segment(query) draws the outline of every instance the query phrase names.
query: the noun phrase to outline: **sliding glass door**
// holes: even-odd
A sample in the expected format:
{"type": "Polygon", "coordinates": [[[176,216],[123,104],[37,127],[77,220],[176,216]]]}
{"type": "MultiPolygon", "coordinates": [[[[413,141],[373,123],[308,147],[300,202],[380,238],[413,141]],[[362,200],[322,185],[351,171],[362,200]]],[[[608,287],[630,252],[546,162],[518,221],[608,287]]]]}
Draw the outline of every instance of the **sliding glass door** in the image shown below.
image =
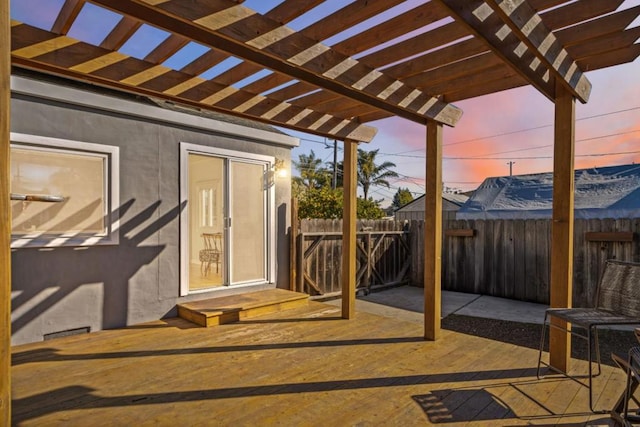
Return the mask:
{"type": "Polygon", "coordinates": [[[185,144],[181,144],[181,184],[183,208],[181,219],[182,242],[181,257],[181,294],[186,294],[226,286],[268,282],[272,273],[270,250],[273,246],[273,216],[272,189],[268,179],[272,158],[185,144]]]}
{"type": "Polygon", "coordinates": [[[266,171],[264,165],[244,162],[230,161],[231,193],[231,215],[230,240],[232,257],[234,261],[231,270],[231,283],[241,283],[266,279],[266,263],[267,259],[265,255],[267,231],[266,226],[266,219],[265,176],[266,171]]]}

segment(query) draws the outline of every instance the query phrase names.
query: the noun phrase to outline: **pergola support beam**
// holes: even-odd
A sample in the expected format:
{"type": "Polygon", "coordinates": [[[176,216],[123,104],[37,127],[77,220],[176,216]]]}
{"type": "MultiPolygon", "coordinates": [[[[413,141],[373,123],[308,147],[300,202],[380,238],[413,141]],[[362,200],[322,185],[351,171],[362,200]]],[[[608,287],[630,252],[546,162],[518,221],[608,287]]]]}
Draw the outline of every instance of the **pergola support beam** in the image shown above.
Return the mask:
{"type": "MultiPolygon", "coordinates": [[[[551,308],[570,308],[572,304],[574,202],[574,165],[575,143],[575,98],[564,86],[558,83],[556,87],[554,145],[553,194],[553,207],[551,231],[551,241],[550,304],[551,308]]],[[[563,372],[568,372],[571,353],[570,334],[557,328],[550,328],[550,339],[549,343],[550,365],[563,372]]],[[[558,327],[566,328],[566,322],[555,319],[551,319],[558,327]]]]}
{"type": "Polygon", "coordinates": [[[429,120],[426,127],[426,181],[424,243],[424,335],[426,340],[435,340],[439,338],[441,330],[441,266],[442,236],[442,163],[443,131],[442,124],[429,120]]]}
{"type": "Polygon", "coordinates": [[[342,318],[347,319],[355,318],[356,267],[356,244],[357,200],[357,150],[358,142],[351,140],[344,140],[343,179],[343,231],[342,254],[342,318]]]}
{"type": "Polygon", "coordinates": [[[544,24],[537,12],[525,0],[440,0],[459,21],[465,24],[470,32],[487,43],[491,50],[507,64],[552,101],[556,98],[555,90],[557,81],[576,98],[585,103],[589,100],[591,84],[584,73],[551,31],[544,24]]]}
{"type": "Polygon", "coordinates": [[[9,154],[10,150],[10,57],[11,45],[9,0],[0,0],[0,425],[11,426],[11,300],[11,262],[10,239],[11,235],[10,182],[9,154]]]}

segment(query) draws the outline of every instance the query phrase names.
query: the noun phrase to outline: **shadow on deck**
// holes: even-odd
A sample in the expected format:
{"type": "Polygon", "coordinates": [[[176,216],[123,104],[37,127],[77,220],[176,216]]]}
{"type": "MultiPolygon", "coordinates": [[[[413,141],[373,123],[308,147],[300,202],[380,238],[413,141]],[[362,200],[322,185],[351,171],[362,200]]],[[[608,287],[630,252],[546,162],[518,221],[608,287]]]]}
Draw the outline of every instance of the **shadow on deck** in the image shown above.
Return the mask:
{"type": "MultiPolygon", "coordinates": [[[[439,342],[422,341],[422,325],[359,312],[353,321],[339,319],[339,308],[311,301],[307,306],[208,329],[194,326],[182,319],[169,319],[132,327],[13,347],[13,424],[18,425],[232,425],[430,425],[563,425],[608,424],[608,417],[587,412],[587,390],[570,380],[535,380],[536,351],[526,347],[445,330],[439,342]]],[[[596,382],[598,407],[611,408],[624,386],[623,374],[607,366],[596,382]]],[[[586,366],[578,360],[577,370],[586,366]]]]}

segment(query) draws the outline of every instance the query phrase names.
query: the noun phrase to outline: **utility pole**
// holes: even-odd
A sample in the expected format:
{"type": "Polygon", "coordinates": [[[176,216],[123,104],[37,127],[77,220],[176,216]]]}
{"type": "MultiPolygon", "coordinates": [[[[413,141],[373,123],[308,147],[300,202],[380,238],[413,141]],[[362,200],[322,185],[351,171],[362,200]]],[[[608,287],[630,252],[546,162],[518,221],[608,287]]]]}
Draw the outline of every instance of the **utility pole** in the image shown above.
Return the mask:
{"type": "Polygon", "coordinates": [[[332,188],[335,190],[337,187],[337,141],[338,140],[334,139],[333,152],[333,171],[332,184],[332,188]]]}
{"type": "Polygon", "coordinates": [[[509,176],[512,176],[512,170],[513,164],[517,163],[514,161],[510,161],[506,163],[509,165],[509,176]]]}

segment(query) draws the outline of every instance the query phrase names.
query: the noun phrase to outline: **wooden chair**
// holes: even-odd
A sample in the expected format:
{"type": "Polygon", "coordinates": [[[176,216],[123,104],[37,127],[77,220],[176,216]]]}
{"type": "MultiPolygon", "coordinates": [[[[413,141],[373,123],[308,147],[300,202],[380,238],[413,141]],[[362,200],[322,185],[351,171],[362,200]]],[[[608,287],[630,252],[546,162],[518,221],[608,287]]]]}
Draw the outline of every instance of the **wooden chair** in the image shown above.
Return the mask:
{"type": "Polygon", "coordinates": [[[619,325],[640,325],[640,263],[635,263],[610,260],[605,263],[605,268],[598,287],[595,308],[550,308],[546,310],[542,330],[537,371],[537,377],[541,378],[540,369],[543,364],[555,371],[563,374],[577,381],[589,389],[589,405],[592,412],[596,412],[593,407],[593,397],[592,378],[600,374],[601,370],[599,345],[598,340],[598,328],[606,326],[619,325]],[[545,340],[546,325],[550,328],[560,329],[568,332],[587,341],[588,377],[588,384],[565,372],[559,372],[541,359],[545,340]],[[564,328],[551,323],[551,318],[557,318],[570,324],[571,328],[564,328]],[[592,365],[594,361],[592,351],[592,345],[595,349],[597,366],[597,374],[593,373],[592,365]]]}
{"type": "Polygon", "coordinates": [[[205,278],[211,270],[211,265],[216,264],[216,274],[219,274],[222,255],[222,233],[203,233],[202,236],[205,248],[199,251],[199,259],[201,263],[201,273],[205,278]]]}

